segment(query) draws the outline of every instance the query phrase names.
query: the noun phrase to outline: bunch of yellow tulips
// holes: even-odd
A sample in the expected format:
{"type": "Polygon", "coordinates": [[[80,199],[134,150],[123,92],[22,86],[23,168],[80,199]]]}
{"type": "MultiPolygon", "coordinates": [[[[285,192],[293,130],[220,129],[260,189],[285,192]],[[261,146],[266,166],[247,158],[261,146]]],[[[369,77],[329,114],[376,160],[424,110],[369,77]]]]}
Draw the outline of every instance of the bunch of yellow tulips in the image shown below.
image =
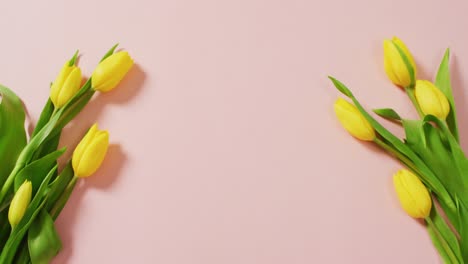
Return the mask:
{"type": "Polygon", "coordinates": [[[401,139],[392,134],[371,115],[364,108],[348,88],[335,78],[330,77],[335,87],[351,101],[340,98],[334,103],[334,109],[340,123],[351,135],[360,140],[372,142],[402,162],[407,167],[395,173],[393,180],[395,190],[402,207],[410,217],[424,219],[426,226],[434,245],[445,263],[468,263],[468,160],[460,146],[455,106],[450,79],[449,60],[449,49],[445,53],[434,81],[417,79],[417,68],[412,55],[406,45],[399,38],[384,41],[384,69],[389,79],[405,91],[419,115],[419,119],[412,120],[402,117],[392,108],[373,109],[376,114],[401,126],[405,132],[405,138],[401,139]],[[433,206],[435,200],[441,206],[433,206]]]}
{"type": "Polygon", "coordinates": [[[84,108],[96,92],[108,92],[115,89],[131,68],[134,62],[126,51],[115,52],[115,46],[105,54],[91,76],[83,85],[81,70],[76,64],[78,52],[65,63],[50,89],[50,96],[43,110],[36,126],[28,141],[24,129],[25,113],[20,99],[8,88],[0,86],[2,101],[0,105],[0,117],[2,124],[0,131],[3,136],[0,140],[0,158],[5,158],[0,173],[0,264],[19,263],[49,263],[60,251],[62,244],[54,225],[55,220],[63,209],[79,179],[91,176],[98,170],[106,155],[109,143],[109,132],[98,129],[97,123],[91,127],[75,149],[72,156],[62,170],[58,170],[57,159],[65,153],[65,148],[57,149],[63,128],[84,108]]]}

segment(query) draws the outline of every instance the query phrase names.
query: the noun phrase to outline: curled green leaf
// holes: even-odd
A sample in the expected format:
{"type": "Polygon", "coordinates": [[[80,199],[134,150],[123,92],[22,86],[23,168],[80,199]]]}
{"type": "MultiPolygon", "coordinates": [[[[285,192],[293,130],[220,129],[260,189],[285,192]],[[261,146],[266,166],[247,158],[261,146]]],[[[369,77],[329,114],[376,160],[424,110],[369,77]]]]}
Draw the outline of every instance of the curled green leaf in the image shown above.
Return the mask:
{"type": "Polygon", "coordinates": [[[39,215],[31,225],[28,232],[28,244],[30,257],[32,263],[37,264],[47,264],[57,255],[61,248],[62,244],[59,236],[55,228],[54,222],[50,215],[43,209],[42,209],[39,215]]]}

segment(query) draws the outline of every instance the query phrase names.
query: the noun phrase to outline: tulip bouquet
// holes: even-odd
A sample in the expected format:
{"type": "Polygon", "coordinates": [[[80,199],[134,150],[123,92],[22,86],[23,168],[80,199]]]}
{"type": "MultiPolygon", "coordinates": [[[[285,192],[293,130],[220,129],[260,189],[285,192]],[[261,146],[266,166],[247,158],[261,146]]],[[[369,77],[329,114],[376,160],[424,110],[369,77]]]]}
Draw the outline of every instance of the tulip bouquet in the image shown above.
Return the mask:
{"type": "Polygon", "coordinates": [[[96,92],[107,92],[116,87],[133,65],[133,61],[126,51],[115,52],[115,45],[105,55],[89,79],[82,86],[82,77],[80,68],[76,66],[78,52],[68,61],[67,61],[51,86],[49,98],[31,135],[27,136],[25,129],[25,111],[19,97],[7,87],[0,86],[1,101],[0,106],[0,159],[2,163],[0,169],[0,264],[19,263],[48,263],[60,250],[62,245],[54,225],[55,220],[68,200],[78,180],[90,176],[98,169],[106,154],[109,142],[108,132],[99,130],[96,124],[91,127],[73,152],[72,157],[63,168],[58,169],[57,159],[63,155],[66,148],[57,149],[63,129],[85,106],[96,92]]]}
{"type": "Polygon", "coordinates": [[[449,49],[444,55],[434,81],[417,80],[417,69],[412,56],[405,44],[398,38],[384,41],[384,63],[385,71],[391,81],[405,91],[420,117],[416,120],[404,118],[391,108],[373,109],[376,114],[401,126],[405,133],[405,138],[402,140],[391,133],[367,112],[350,90],[341,82],[330,76],[335,87],[352,102],[340,98],[336,101],[334,108],[339,121],[349,133],[360,140],[372,142],[399,160],[407,167],[397,172],[393,178],[396,194],[404,210],[412,217],[423,220],[434,245],[445,263],[468,263],[468,159],[460,146],[454,98],[450,79],[449,62],[449,49]]]}

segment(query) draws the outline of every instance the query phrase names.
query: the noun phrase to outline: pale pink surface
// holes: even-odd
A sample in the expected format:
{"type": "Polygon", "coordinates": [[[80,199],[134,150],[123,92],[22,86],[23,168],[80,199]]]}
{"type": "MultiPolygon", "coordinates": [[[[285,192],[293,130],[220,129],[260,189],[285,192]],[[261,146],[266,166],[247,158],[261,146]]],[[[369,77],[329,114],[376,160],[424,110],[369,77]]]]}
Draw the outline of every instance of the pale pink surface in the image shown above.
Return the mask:
{"type": "MultiPolygon", "coordinates": [[[[93,122],[110,131],[112,146],[103,166],[95,176],[82,182],[57,222],[65,247],[54,263],[272,264],[333,263],[441,263],[424,228],[400,209],[391,182],[391,175],[402,166],[376,148],[353,139],[339,126],[331,107],[338,94],[325,76],[332,74],[348,84],[367,108],[393,107],[405,116],[416,116],[402,91],[389,84],[383,71],[382,40],[397,35],[407,43],[415,55],[422,78],[432,78],[446,47],[451,47],[455,92],[459,109],[462,137],[468,132],[465,84],[468,67],[467,1],[346,0],[312,1],[235,0],[101,1],[84,0],[72,3],[65,1],[31,1],[26,5],[21,1],[10,1],[2,6],[1,24],[0,81],[13,89],[24,99],[34,123],[48,95],[48,86],[64,62],[78,47],[82,53],[80,64],[88,77],[104,52],[117,41],[131,53],[138,65],[118,89],[111,93],[99,95],[67,130],[63,143],[74,145],[93,122]]],[[[468,141],[463,137],[465,149],[468,141]]]]}

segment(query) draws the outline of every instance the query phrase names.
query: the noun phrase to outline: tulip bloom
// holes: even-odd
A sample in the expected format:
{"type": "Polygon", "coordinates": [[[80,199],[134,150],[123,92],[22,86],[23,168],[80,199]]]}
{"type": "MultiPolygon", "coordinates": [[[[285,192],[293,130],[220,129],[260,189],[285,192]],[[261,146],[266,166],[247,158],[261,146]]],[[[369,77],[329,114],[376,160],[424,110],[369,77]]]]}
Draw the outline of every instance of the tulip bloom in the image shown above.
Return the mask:
{"type": "Polygon", "coordinates": [[[80,68],[74,65],[70,66],[68,61],[62,68],[59,74],[56,79],[53,83],[51,87],[50,97],[55,107],[55,108],[59,108],[66,104],[76,93],[79,90],[82,78],[81,72],[80,68]]]}
{"type": "Polygon", "coordinates": [[[75,150],[73,154],[72,161],[72,166],[74,170],[75,176],[80,177],[87,177],[93,174],[100,166],[104,159],[107,152],[108,147],[109,143],[109,135],[107,131],[99,130],[96,123],[90,129],[85,136],[78,145],[75,150]]]}
{"type": "Polygon", "coordinates": [[[415,96],[418,103],[422,111],[426,115],[434,115],[440,119],[445,120],[450,111],[450,105],[445,95],[432,83],[428,81],[424,80],[417,80],[415,88],[415,96]]]}
{"type": "Polygon", "coordinates": [[[115,88],[118,84],[124,77],[131,68],[133,64],[133,60],[132,59],[127,52],[122,51],[113,54],[108,57],[99,64],[95,70],[92,75],[92,88],[97,91],[106,92],[111,90],[115,88]]]}
{"type": "Polygon", "coordinates": [[[343,99],[339,97],[336,101],[334,105],[334,109],[339,121],[346,130],[352,135],[357,138],[361,140],[368,141],[373,141],[376,137],[374,129],[354,105],[343,99]]]}
{"type": "Polygon", "coordinates": [[[32,192],[32,186],[31,182],[26,180],[19,188],[15,194],[11,202],[8,214],[8,218],[11,226],[13,228],[18,225],[25,213],[28,207],[31,200],[32,192]]]}
{"type": "Polygon", "coordinates": [[[413,57],[404,43],[398,38],[395,37],[391,40],[384,40],[384,61],[385,71],[390,80],[395,84],[401,87],[409,87],[413,85],[415,80],[416,72],[416,66],[413,57]],[[406,58],[407,63],[406,64],[403,54],[406,58]]]}
{"type": "Polygon", "coordinates": [[[402,169],[395,174],[393,180],[395,189],[398,196],[400,202],[403,208],[411,217],[418,218],[425,218],[429,216],[431,209],[432,205],[432,201],[428,191],[424,184],[420,180],[418,177],[411,172],[405,169],[402,169]]]}

